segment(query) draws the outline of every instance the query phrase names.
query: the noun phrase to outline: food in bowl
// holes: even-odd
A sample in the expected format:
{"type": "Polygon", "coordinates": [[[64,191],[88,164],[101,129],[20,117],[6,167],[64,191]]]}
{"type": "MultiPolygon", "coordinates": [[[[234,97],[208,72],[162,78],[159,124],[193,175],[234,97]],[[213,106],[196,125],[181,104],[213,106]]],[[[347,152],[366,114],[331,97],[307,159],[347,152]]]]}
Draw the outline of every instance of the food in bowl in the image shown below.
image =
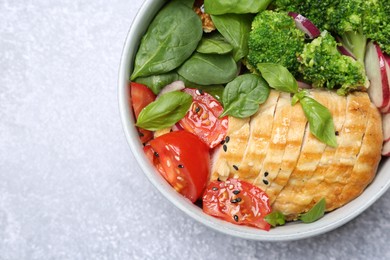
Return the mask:
{"type": "MultiPolygon", "coordinates": [[[[341,29],[322,24],[317,27],[308,18],[312,15],[300,6],[287,5],[278,2],[260,1],[255,5],[245,5],[246,0],[232,5],[223,1],[207,1],[203,2],[170,1],[158,12],[142,40],[136,56],[130,84],[131,102],[146,155],[159,173],[180,193],[194,203],[201,201],[204,212],[230,222],[269,230],[270,226],[282,225],[286,220],[315,221],[327,211],[340,207],[357,197],[374,178],[383,151],[386,155],[387,136],[383,137],[381,114],[387,113],[389,85],[386,42],[370,30],[367,52],[352,48],[343,40],[350,31],[341,34],[341,29]]],[[[365,50],[367,39],[362,41],[366,35],[362,34],[359,40],[365,50]]],[[[379,2],[378,11],[385,10],[387,3],[379,2]]],[[[382,124],[386,126],[385,115],[382,124]]],[[[342,1],[333,4],[346,4],[342,1]]]]}

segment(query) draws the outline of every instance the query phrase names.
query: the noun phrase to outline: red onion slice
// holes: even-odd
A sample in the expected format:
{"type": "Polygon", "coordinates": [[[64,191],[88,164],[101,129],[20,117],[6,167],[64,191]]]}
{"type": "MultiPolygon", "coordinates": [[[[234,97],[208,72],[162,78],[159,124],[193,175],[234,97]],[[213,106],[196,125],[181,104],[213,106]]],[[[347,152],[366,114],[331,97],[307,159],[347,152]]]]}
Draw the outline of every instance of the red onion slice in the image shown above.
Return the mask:
{"type": "Polygon", "coordinates": [[[293,18],[298,29],[299,29],[306,34],[309,39],[313,39],[317,37],[321,34],[320,30],[308,19],[300,14],[294,12],[290,12],[287,14],[293,18]]]}
{"type": "Polygon", "coordinates": [[[175,81],[165,86],[160,92],[157,96],[156,99],[158,98],[162,95],[169,92],[181,90],[185,88],[185,85],[183,81],[175,81]]]}

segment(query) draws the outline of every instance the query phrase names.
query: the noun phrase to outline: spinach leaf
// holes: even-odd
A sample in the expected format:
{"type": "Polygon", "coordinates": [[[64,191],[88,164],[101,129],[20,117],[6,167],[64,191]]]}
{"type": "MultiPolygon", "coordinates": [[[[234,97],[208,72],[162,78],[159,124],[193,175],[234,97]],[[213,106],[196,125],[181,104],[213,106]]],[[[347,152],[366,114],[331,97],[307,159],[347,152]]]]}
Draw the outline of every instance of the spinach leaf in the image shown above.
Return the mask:
{"type": "Polygon", "coordinates": [[[205,12],[207,13],[216,15],[230,13],[257,13],[266,9],[272,0],[239,0],[241,1],[233,0],[205,0],[204,2],[205,12]]]}
{"type": "Polygon", "coordinates": [[[299,219],[303,221],[305,223],[310,223],[315,221],[322,217],[324,215],[325,211],[326,202],[324,198],[323,198],[317,202],[307,213],[303,214],[300,215],[299,219]]]}
{"type": "Polygon", "coordinates": [[[226,115],[230,115],[239,118],[245,118],[250,116],[254,114],[258,111],[260,104],[264,103],[267,99],[269,95],[270,91],[269,87],[266,81],[260,77],[254,74],[243,74],[234,79],[233,81],[227,84],[224,90],[223,95],[223,102],[224,110],[220,117],[222,117],[226,115]]]}
{"type": "Polygon", "coordinates": [[[283,66],[279,64],[269,63],[258,63],[257,66],[265,80],[268,82],[271,87],[279,91],[291,93],[298,93],[298,85],[293,75],[283,66]]]}
{"type": "Polygon", "coordinates": [[[140,83],[145,85],[149,88],[156,94],[160,92],[162,88],[171,83],[177,80],[178,80],[179,76],[176,72],[171,72],[164,74],[154,75],[146,77],[139,77],[135,79],[135,82],[140,83]]]}
{"type": "Polygon", "coordinates": [[[211,17],[213,22],[215,26],[218,30],[223,36],[233,47],[233,57],[236,62],[248,54],[248,45],[249,33],[251,29],[251,24],[253,19],[252,15],[226,14],[224,15],[212,15],[211,17]]]}
{"type": "Polygon", "coordinates": [[[190,8],[192,8],[194,5],[195,0],[174,0],[171,2],[178,2],[183,4],[189,7],[190,8]]]}
{"type": "Polygon", "coordinates": [[[199,44],[197,48],[198,53],[211,54],[225,54],[230,52],[233,50],[233,46],[229,43],[227,42],[223,36],[218,33],[207,37],[203,37],[199,44]]]}
{"type": "Polygon", "coordinates": [[[237,65],[233,59],[229,54],[222,55],[214,54],[208,54],[194,53],[178,70],[179,75],[180,75],[189,81],[197,83],[203,85],[222,84],[226,83],[230,81],[237,75],[238,69],[237,65]]]}
{"type": "Polygon", "coordinates": [[[265,216],[264,220],[266,221],[274,227],[278,225],[284,225],[285,223],[285,216],[280,212],[275,211],[265,216]]]}
{"type": "Polygon", "coordinates": [[[299,100],[301,104],[305,115],[309,122],[310,132],[318,139],[328,145],[332,147],[337,147],[337,142],[336,138],[334,125],[331,113],[327,108],[312,98],[307,96],[305,96],[299,100]]]}
{"type": "Polygon", "coordinates": [[[190,107],[192,103],[192,96],[186,93],[179,91],[173,91],[162,95],[155,101],[151,103],[142,110],[139,115],[136,125],[141,128],[149,130],[154,131],[172,126],[174,124],[184,117],[190,107]]]}
{"type": "Polygon", "coordinates": [[[205,92],[211,95],[220,102],[222,102],[222,98],[224,89],[224,86],[222,85],[218,85],[202,86],[200,84],[197,88],[204,91],[205,92]]]}
{"type": "Polygon", "coordinates": [[[134,70],[131,76],[131,81],[142,76],[147,76],[155,74],[162,74],[173,70],[181,65],[193,52],[201,39],[203,33],[201,20],[198,16],[192,9],[178,1],[173,1],[165,6],[155,17],[141,41],[140,46],[135,58],[134,70]]]}

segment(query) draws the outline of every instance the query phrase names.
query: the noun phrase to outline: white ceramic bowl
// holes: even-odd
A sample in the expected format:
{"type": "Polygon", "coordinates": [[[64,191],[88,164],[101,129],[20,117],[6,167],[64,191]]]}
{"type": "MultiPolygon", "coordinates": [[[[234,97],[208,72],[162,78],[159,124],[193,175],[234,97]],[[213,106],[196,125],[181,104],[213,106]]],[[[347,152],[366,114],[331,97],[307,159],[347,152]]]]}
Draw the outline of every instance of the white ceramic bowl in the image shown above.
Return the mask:
{"type": "Polygon", "coordinates": [[[276,241],[295,240],[309,237],[321,234],[334,229],[344,224],[357,216],[371,205],[387,190],[390,185],[390,160],[387,160],[380,165],[377,175],[374,180],[360,196],[346,205],[332,212],[328,213],[321,219],[311,224],[298,223],[292,223],[272,229],[268,232],[261,230],[244,226],[235,225],[204,214],[200,208],[183,197],[172,188],[155,170],[144,155],[142,145],[139,140],[138,134],[134,126],[134,119],[128,104],[128,83],[133,66],[134,58],[141,38],[152,19],[157,12],[165,2],[164,0],[147,0],[141,8],[132,24],[125,43],[120,66],[119,81],[119,101],[121,118],[127,140],[136,159],[147,177],[158,190],[170,201],[177,207],[196,220],[210,227],[223,233],[243,238],[264,241],[276,241]]]}

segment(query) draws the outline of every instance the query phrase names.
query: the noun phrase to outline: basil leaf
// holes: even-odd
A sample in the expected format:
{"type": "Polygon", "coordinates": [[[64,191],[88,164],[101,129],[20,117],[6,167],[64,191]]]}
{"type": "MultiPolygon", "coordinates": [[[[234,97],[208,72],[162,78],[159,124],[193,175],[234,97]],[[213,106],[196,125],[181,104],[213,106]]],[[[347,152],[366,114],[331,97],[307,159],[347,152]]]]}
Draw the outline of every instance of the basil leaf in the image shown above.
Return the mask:
{"type": "Polygon", "coordinates": [[[149,26],[147,31],[141,41],[140,46],[135,58],[134,72],[131,76],[131,81],[142,76],[147,76],[155,74],[162,74],[173,70],[181,65],[193,52],[196,48],[203,34],[202,23],[198,15],[192,9],[178,1],[174,1],[166,5],[156,16],[149,26]]]}
{"type": "Polygon", "coordinates": [[[274,227],[278,225],[284,225],[285,223],[285,216],[280,212],[275,211],[265,216],[264,220],[266,221],[274,227]]]}
{"type": "Polygon", "coordinates": [[[254,114],[258,111],[260,104],[264,103],[267,99],[269,95],[270,91],[269,87],[266,81],[260,77],[254,74],[243,74],[234,79],[233,81],[227,84],[224,90],[223,95],[223,102],[224,110],[220,117],[222,117],[226,115],[230,115],[239,118],[245,118],[250,116],[254,114]]]}
{"type": "Polygon", "coordinates": [[[303,221],[305,223],[310,223],[315,221],[322,217],[324,215],[325,211],[326,202],[324,198],[323,198],[315,204],[308,212],[300,215],[299,219],[303,221]]]}
{"type": "Polygon", "coordinates": [[[253,19],[252,15],[226,14],[224,15],[212,15],[211,17],[214,24],[217,29],[223,36],[233,47],[233,57],[236,62],[248,54],[248,45],[249,33],[251,29],[251,24],[253,19]]]}
{"type": "Polygon", "coordinates": [[[225,54],[230,52],[233,50],[233,46],[231,44],[227,42],[223,36],[219,34],[211,34],[213,35],[207,37],[203,37],[199,44],[197,48],[198,53],[211,54],[225,54]]]}
{"type": "Polygon", "coordinates": [[[153,131],[169,127],[173,125],[185,116],[192,103],[192,96],[186,93],[179,91],[173,91],[162,95],[155,101],[151,103],[142,110],[139,115],[136,125],[141,128],[153,131]]]}
{"type": "Polygon", "coordinates": [[[300,101],[305,115],[309,122],[310,132],[318,139],[328,145],[332,147],[337,147],[337,142],[336,138],[334,125],[331,113],[327,108],[312,98],[307,96],[306,96],[302,98],[301,97],[300,101]]]}
{"type": "Polygon", "coordinates": [[[279,64],[269,63],[260,63],[256,65],[260,71],[263,77],[269,84],[273,88],[279,91],[291,93],[298,93],[298,85],[293,75],[283,66],[279,64]]]}
{"type": "Polygon", "coordinates": [[[139,77],[135,79],[135,82],[140,83],[145,85],[149,88],[155,93],[153,94],[158,94],[161,90],[162,88],[171,83],[177,80],[178,80],[179,76],[176,72],[171,72],[164,74],[154,75],[146,77],[139,77]]]}
{"type": "Polygon", "coordinates": [[[233,13],[257,13],[266,9],[272,0],[239,0],[241,1],[233,0],[205,0],[204,2],[205,12],[209,14],[216,14],[216,15],[220,14],[233,13]]]}
{"type": "Polygon", "coordinates": [[[202,85],[223,84],[229,82],[234,79],[238,72],[238,68],[237,65],[233,59],[229,54],[222,55],[214,54],[208,54],[194,53],[178,70],[179,75],[180,75],[189,81],[198,83],[202,85]]]}
{"type": "Polygon", "coordinates": [[[297,102],[308,94],[309,93],[305,90],[299,90],[299,92],[295,93],[292,98],[291,105],[294,106],[297,102]]]}

